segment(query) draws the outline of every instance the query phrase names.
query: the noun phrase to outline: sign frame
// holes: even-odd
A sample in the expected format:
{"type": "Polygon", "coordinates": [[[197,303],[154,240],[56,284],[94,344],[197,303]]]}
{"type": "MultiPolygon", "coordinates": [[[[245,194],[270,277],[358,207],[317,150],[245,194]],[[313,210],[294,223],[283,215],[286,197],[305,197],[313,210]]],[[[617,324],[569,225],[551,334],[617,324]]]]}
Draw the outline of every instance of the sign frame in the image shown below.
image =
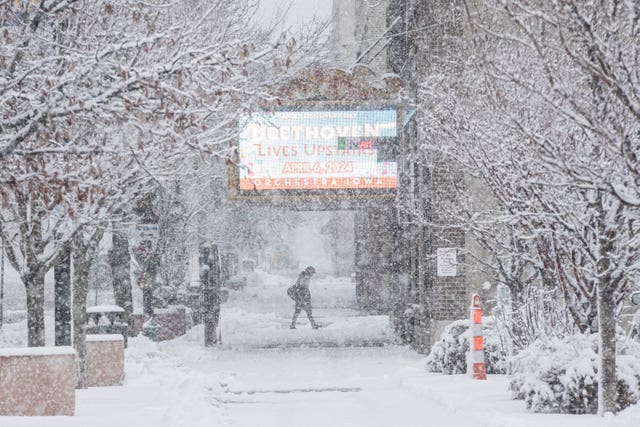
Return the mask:
{"type": "Polygon", "coordinates": [[[436,249],[437,271],[437,277],[454,277],[458,276],[458,265],[457,256],[458,250],[454,247],[442,247],[436,249]]]}
{"type": "Polygon", "coordinates": [[[397,165],[397,183],[395,188],[377,189],[368,188],[364,189],[314,189],[250,190],[240,190],[239,133],[233,142],[233,157],[227,162],[228,184],[228,199],[234,199],[259,201],[284,200],[299,200],[303,201],[316,200],[363,199],[391,200],[395,199],[401,179],[404,162],[404,134],[403,127],[404,109],[400,103],[387,101],[365,101],[361,102],[347,101],[293,101],[281,103],[277,106],[262,108],[263,112],[310,111],[337,111],[360,110],[384,110],[393,109],[396,113],[396,135],[398,147],[398,153],[395,161],[397,165]]]}

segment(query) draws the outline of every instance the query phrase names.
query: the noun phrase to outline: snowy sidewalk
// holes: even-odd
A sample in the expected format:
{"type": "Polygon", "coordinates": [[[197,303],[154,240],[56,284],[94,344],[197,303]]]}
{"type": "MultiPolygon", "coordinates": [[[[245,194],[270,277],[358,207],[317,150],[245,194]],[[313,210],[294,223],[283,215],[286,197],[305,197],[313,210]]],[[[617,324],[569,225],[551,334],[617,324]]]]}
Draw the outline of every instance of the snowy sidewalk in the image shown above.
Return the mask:
{"type": "Polygon", "coordinates": [[[231,427],[279,427],[304,425],[308,427],[342,426],[385,427],[441,426],[448,427],[540,427],[636,427],[640,414],[640,406],[630,408],[616,417],[601,418],[591,415],[582,416],[532,413],[526,410],[524,402],[512,400],[508,387],[509,377],[490,375],[487,381],[476,381],[465,375],[450,376],[425,372],[424,357],[406,347],[394,345],[369,348],[323,348],[257,349],[210,351],[198,345],[199,336],[182,337],[183,342],[163,345],[163,350],[183,361],[185,366],[218,383],[210,386],[222,409],[221,419],[231,427]]]}
{"type": "Polygon", "coordinates": [[[121,387],[95,388],[77,391],[76,417],[2,417],[0,423],[4,427],[44,426],[59,427],[178,427],[182,426],[261,427],[327,426],[396,427],[433,426],[530,427],[543,425],[547,427],[635,427],[640,416],[640,407],[631,408],[618,416],[603,419],[593,416],[549,415],[528,413],[521,402],[511,400],[507,388],[508,378],[490,375],[487,382],[474,381],[466,376],[448,376],[425,373],[423,357],[405,347],[260,349],[228,350],[204,348],[201,343],[201,328],[195,328],[189,335],[168,343],[153,343],[143,337],[133,339],[127,353],[125,385],[121,387]]]}
{"type": "Polygon", "coordinates": [[[229,301],[222,306],[221,319],[222,349],[313,347],[378,346],[398,342],[386,316],[364,316],[356,310],[355,292],[349,278],[320,277],[312,279],[311,289],[314,319],[325,326],[317,330],[312,330],[305,313],[301,313],[295,330],[289,329],[294,303],[286,294],[286,289],[295,281],[295,277],[287,277],[260,272],[249,275],[246,288],[231,292],[229,301]]]}
{"type": "Polygon", "coordinates": [[[312,329],[307,318],[299,318],[296,329],[290,330],[291,317],[273,313],[261,314],[251,313],[238,309],[223,309],[222,333],[222,348],[227,349],[268,348],[313,347],[380,346],[398,341],[389,325],[388,316],[362,316],[350,315],[346,309],[344,313],[334,310],[330,313],[323,310],[314,310],[314,316],[315,320],[324,326],[316,330],[312,329]]]}
{"type": "MultiPolygon", "coordinates": [[[[75,417],[0,417],[0,427],[50,426],[55,427],[298,427],[348,427],[440,427],[630,427],[638,425],[640,406],[632,407],[615,417],[534,414],[526,411],[523,402],[512,400],[507,389],[508,377],[490,376],[488,381],[475,381],[464,375],[450,376],[426,373],[423,356],[406,347],[393,344],[394,338],[385,316],[362,316],[353,308],[353,290],[345,280],[326,277],[313,282],[312,294],[318,318],[333,323],[319,330],[312,330],[303,318],[297,330],[287,329],[293,305],[284,292],[291,278],[257,273],[251,277],[246,289],[233,293],[222,309],[222,347],[204,348],[202,324],[192,329],[185,335],[169,342],[154,343],[143,337],[132,338],[126,352],[125,381],[122,387],[93,388],[77,391],[75,417]],[[357,346],[374,340],[378,344],[368,347],[357,346]]],[[[0,346],[24,345],[26,326],[25,321],[6,325],[0,333],[0,346]]],[[[52,331],[52,318],[48,317],[48,334],[52,331]]]]}

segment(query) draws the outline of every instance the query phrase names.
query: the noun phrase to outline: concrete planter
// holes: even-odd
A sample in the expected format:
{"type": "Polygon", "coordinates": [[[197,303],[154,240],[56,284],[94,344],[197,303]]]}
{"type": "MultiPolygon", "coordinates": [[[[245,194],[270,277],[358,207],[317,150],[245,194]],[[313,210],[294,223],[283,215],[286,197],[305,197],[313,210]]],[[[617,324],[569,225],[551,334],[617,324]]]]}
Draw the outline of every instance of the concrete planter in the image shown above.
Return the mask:
{"type": "Polygon", "coordinates": [[[32,348],[10,348],[0,349],[0,416],[37,416],[74,415],[75,409],[75,397],[76,375],[75,364],[76,354],[72,347],[36,347],[32,348]]]}
{"type": "Polygon", "coordinates": [[[124,378],[124,337],[120,334],[108,334],[106,335],[87,335],[87,376],[88,386],[92,387],[99,386],[113,386],[122,385],[124,378]]]}

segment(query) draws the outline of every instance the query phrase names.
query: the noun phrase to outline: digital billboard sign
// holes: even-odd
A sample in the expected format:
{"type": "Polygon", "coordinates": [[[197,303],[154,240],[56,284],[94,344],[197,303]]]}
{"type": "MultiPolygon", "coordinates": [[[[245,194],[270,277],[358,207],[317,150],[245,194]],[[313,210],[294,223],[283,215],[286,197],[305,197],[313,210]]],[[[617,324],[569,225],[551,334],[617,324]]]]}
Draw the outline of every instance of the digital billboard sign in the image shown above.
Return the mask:
{"type": "Polygon", "coordinates": [[[240,164],[238,169],[239,189],[244,192],[249,191],[267,193],[276,191],[295,192],[328,192],[332,190],[373,191],[387,191],[397,188],[398,169],[397,165],[399,150],[397,122],[398,118],[396,109],[390,108],[355,109],[322,109],[264,112],[256,113],[240,121],[238,148],[240,164]]]}

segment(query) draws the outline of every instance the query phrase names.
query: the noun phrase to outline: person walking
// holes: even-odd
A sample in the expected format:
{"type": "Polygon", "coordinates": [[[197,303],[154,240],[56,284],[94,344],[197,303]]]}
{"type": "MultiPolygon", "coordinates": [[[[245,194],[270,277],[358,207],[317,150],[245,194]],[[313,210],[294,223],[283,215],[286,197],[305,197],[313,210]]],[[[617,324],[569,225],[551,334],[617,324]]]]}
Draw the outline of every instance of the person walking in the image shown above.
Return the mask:
{"type": "Polygon", "coordinates": [[[320,324],[317,324],[313,318],[312,314],[311,297],[309,287],[311,277],[317,272],[313,266],[308,266],[305,270],[300,273],[295,284],[289,288],[288,287],[287,293],[295,302],[295,307],[291,324],[290,329],[296,329],[296,321],[301,311],[304,310],[308,316],[312,329],[318,329],[320,324]]]}

